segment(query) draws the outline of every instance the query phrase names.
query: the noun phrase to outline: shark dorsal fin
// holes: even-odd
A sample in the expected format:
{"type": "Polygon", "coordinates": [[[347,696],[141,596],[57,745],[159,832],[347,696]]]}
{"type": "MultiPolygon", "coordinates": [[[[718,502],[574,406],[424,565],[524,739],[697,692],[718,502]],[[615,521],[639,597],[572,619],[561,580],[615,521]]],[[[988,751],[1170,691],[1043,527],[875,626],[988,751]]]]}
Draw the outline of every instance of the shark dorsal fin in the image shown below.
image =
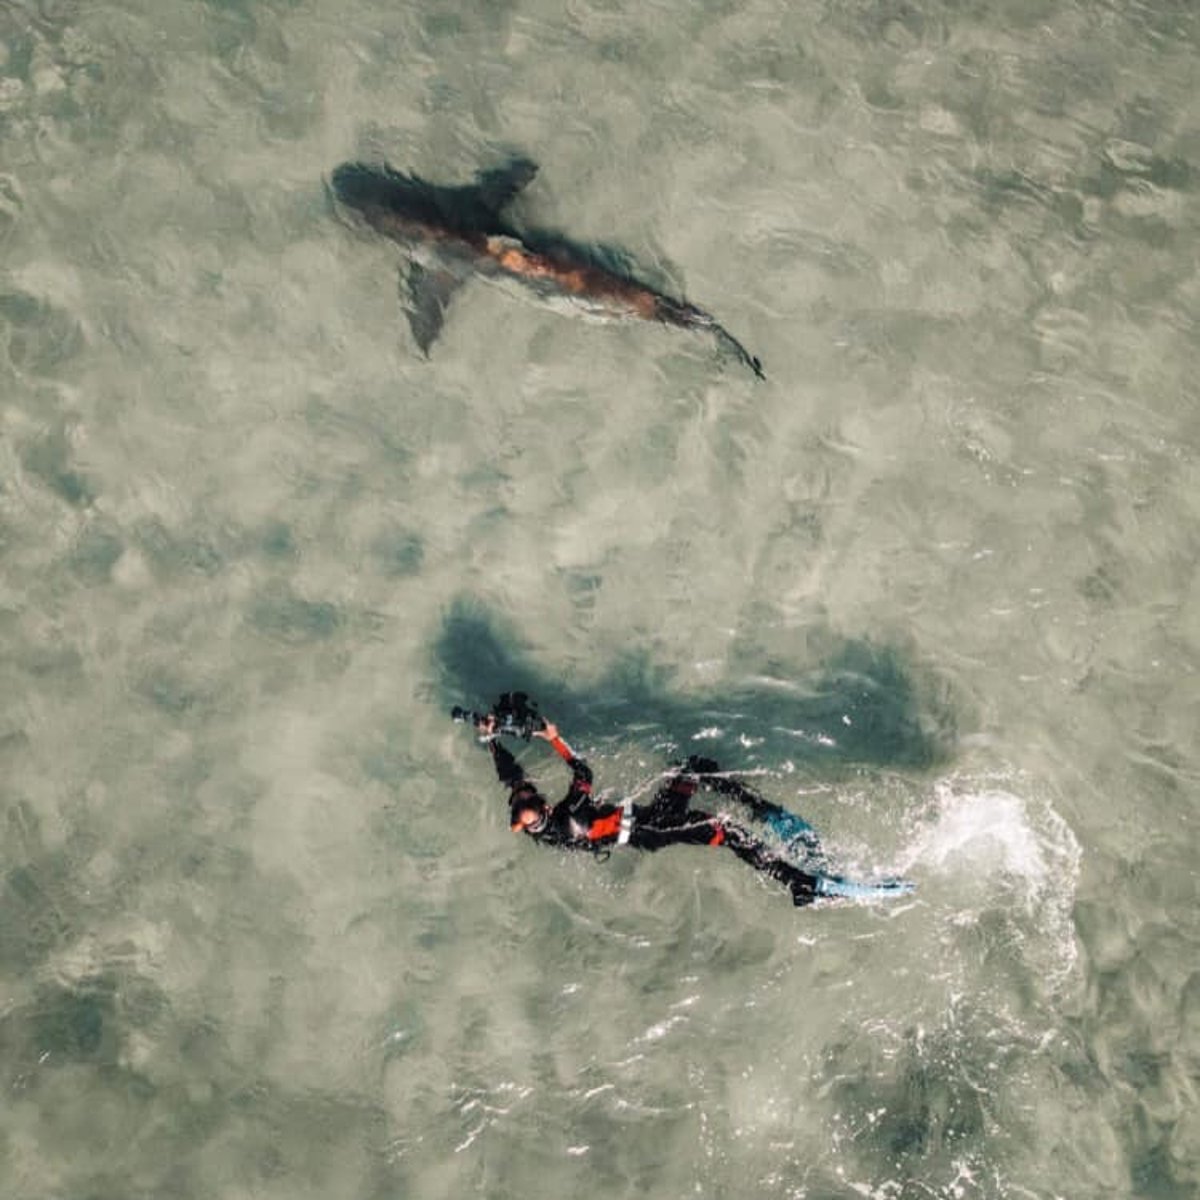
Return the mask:
{"type": "Polygon", "coordinates": [[[476,177],[479,195],[485,205],[495,213],[499,213],[537,174],[538,166],[528,159],[515,159],[504,166],[479,172],[476,177]]]}

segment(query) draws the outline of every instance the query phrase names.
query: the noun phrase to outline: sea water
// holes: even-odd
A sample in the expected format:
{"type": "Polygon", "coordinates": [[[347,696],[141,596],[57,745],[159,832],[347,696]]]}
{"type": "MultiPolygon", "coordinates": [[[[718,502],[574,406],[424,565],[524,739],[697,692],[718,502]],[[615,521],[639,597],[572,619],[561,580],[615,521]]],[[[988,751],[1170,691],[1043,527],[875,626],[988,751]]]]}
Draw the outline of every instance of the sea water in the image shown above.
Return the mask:
{"type": "MultiPolygon", "coordinates": [[[[17,1],[0,10],[0,632],[5,686],[0,714],[0,1194],[28,1200],[135,1198],[783,1197],[789,1200],[1192,1197],[1200,1181],[1196,819],[1200,646],[1197,348],[1198,15],[1190,3],[544,3],[17,1]],[[512,219],[626,253],[641,277],[710,311],[764,361],[763,383],[697,333],[570,320],[481,285],[458,293],[427,362],[415,349],[399,303],[399,249],[336,217],[325,184],[338,162],[366,158],[452,184],[518,153],[541,164],[512,219]],[[652,793],[676,759],[703,753],[817,827],[832,866],[856,878],[905,875],[918,890],[893,903],[791,906],[788,895],[719,849],[564,856],[513,837],[488,759],[447,711],[528,689],[615,798],[652,793]]],[[[545,747],[515,747],[552,795],[566,775],[545,747]]]]}

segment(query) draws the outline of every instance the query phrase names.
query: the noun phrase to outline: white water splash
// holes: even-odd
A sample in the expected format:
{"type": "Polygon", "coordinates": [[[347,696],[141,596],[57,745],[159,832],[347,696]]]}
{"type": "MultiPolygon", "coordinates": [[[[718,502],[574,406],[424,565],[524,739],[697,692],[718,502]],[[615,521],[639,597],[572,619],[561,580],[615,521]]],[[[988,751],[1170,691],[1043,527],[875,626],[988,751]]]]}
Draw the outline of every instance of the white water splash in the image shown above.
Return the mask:
{"type": "Polygon", "coordinates": [[[933,801],[933,819],[899,857],[905,874],[942,876],[960,892],[965,885],[973,894],[981,893],[979,909],[973,905],[958,914],[957,923],[972,923],[986,908],[1003,907],[1020,923],[1014,934],[1054,984],[1062,980],[1077,958],[1071,913],[1078,879],[1081,850],[1072,830],[1045,799],[1017,794],[995,780],[954,779],[938,783],[933,801]]]}

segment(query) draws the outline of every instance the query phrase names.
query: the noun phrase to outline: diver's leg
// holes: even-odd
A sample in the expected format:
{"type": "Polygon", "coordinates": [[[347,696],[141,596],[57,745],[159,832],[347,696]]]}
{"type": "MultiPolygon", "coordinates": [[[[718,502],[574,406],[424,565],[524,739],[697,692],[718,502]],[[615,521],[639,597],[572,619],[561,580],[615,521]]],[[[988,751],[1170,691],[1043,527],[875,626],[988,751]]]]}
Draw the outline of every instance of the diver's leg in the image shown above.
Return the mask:
{"type": "Polygon", "coordinates": [[[692,810],[688,815],[688,821],[684,824],[662,827],[636,820],[629,845],[645,850],[655,851],[669,845],[693,845],[726,846],[755,869],[787,887],[796,906],[811,904],[816,895],[818,878],[773,856],[768,848],[743,829],[718,816],[692,810]]]}
{"type": "Polygon", "coordinates": [[[696,776],[699,786],[732,798],[746,805],[754,817],[764,822],[790,849],[812,854],[820,851],[819,837],[809,822],[768,800],[737,778],[720,774],[720,767],[714,760],[690,755],[685,764],[687,770],[696,776]]]}
{"type": "Polygon", "coordinates": [[[649,805],[636,807],[640,821],[661,828],[668,828],[688,823],[692,818],[689,808],[691,800],[697,790],[697,781],[691,774],[681,771],[668,780],[658,791],[649,805]]]}
{"type": "Polygon", "coordinates": [[[655,851],[669,845],[721,845],[725,839],[724,826],[721,819],[708,813],[692,810],[681,813],[657,804],[645,807],[635,806],[633,827],[629,844],[636,848],[655,851]]]}
{"type": "Polygon", "coordinates": [[[768,801],[742,781],[728,774],[723,774],[716,760],[692,755],[685,761],[685,770],[695,776],[700,787],[734,798],[746,805],[756,818],[763,819],[780,807],[768,801]]]}
{"type": "Polygon", "coordinates": [[[812,903],[816,895],[818,878],[775,856],[770,849],[739,826],[726,823],[724,827],[724,843],[740,858],[758,871],[778,881],[788,888],[791,893],[794,905],[801,906],[812,903]]]}

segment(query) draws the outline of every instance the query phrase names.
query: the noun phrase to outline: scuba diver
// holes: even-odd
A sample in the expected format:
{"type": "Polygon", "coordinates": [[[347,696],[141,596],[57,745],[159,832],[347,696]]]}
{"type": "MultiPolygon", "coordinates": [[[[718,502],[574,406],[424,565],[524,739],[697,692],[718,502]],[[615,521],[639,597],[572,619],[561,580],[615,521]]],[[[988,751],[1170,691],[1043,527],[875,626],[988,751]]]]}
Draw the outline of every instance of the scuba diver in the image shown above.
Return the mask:
{"type": "Polygon", "coordinates": [[[874,897],[911,891],[911,885],[897,881],[860,885],[820,871],[810,873],[780,857],[781,849],[798,850],[809,856],[808,866],[823,864],[817,834],[805,821],[765,799],[736,779],[721,774],[714,760],[691,756],[660,788],[649,804],[635,804],[631,797],[618,804],[599,802],[593,795],[593,772],[561,736],[556,725],[543,719],[524,692],[504,693],[494,710],[484,715],[455,706],[451,715],[457,721],[470,721],[491,755],[499,779],[509,790],[510,828],[541,843],[571,850],[586,850],[606,857],[612,848],[627,846],[652,852],[671,845],[724,846],[756,870],[787,887],[796,906],[808,905],[818,898],[840,896],[874,897]],[[551,806],[500,739],[501,735],[544,739],[572,771],[567,794],[551,806]],[[695,793],[702,788],[741,802],[786,843],[775,849],[723,814],[714,814],[690,807],[695,793]]]}

